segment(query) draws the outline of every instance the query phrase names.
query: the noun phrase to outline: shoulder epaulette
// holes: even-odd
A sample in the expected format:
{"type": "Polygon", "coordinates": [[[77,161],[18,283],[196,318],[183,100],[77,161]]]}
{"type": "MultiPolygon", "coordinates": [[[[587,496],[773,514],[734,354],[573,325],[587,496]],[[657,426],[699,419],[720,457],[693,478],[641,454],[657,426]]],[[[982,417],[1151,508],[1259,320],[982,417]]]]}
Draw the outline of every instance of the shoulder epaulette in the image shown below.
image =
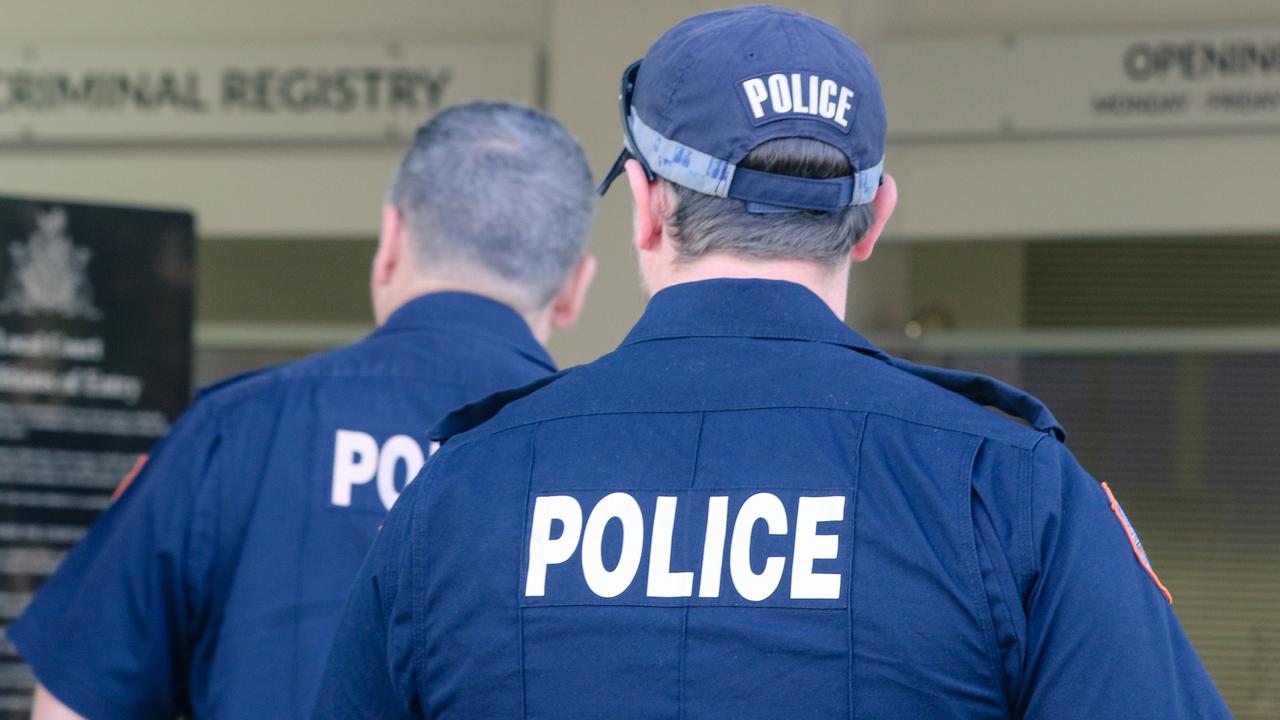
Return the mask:
{"type": "Polygon", "coordinates": [[[1067,439],[1065,429],[1046,405],[1032,394],[991,377],[970,372],[921,365],[895,357],[890,357],[888,361],[893,366],[915,376],[963,396],[978,404],[994,408],[1008,415],[1021,419],[1040,432],[1051,433],[1062,443],[1067,439]]]}

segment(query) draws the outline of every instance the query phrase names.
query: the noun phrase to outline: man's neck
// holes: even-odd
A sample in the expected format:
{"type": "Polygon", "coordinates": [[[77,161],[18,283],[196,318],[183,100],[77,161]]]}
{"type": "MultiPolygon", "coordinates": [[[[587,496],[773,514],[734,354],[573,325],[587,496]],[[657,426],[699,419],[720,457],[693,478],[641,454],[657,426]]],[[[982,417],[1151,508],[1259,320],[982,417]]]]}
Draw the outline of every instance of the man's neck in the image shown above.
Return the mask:
{"type": "Polygon", "coordinates": [[[409,301],[428,294],[444,292],[463,292],[487,298],[511,308],[523,318],[539,343],[545,346],[551,335],[549,313],[546,309],[530,312],[522,310],[518,300],[509,292],[505,292],[495,283],[466,283],[425,276],[418,277],[399,294],[400,299],[388,312],[388,316],[409,301]]]}
{"type": "Polygon", "coordinates": [[[845,318],[848,286],[848,269],[843,264],[835,268],[817,263],[797,260],[757,260],[717,254],[673,265],[665,277],[649,289],[652,295],[669,286],[703,280],[728,278],[737,279],[760,279],[786,281],[802,285],[819,296],[841,320],[845,318]]]}

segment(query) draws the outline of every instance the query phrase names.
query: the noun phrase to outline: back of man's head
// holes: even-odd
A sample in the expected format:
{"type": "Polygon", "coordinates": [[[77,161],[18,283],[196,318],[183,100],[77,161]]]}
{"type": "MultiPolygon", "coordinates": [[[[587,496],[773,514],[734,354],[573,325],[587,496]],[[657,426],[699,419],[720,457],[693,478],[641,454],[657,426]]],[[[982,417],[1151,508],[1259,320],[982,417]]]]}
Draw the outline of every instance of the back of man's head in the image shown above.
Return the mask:
{"type": "Polygon", "coordinates": [[[485,287],[498,285],[521,310],[536,310],[551,301],[584,253],[594,205],[591,172],[580,146],[557,121],[538,110],[502,102],[474,102],[445,110],[420,128],[400,165],[389,192],[388,203],[400,213],[413,264],[419,273],[485,287]]]}
{"type": "MultiPolygon", "coordinates": [[[[846,259],[854,245],[863,238],[874,221],[872,205],[850,205],[831,211],[797,211],[781,213],[752,213],[741,200],[711,196],[661,179],[670,199],[666,219],[670,226],[679,258],[687,261],[719,253],[754,259],[792,259],[834,265],[846,259]]],[[[836,148],[816,140],[801,138],[786,138],[767,141],[750,152],[737,164],[741,167],[788,176],[823,180],[849,176],[854,172],[846,156],[836,148]]]]}
{"type": "Polygon", "coordinates": [[[891,203],[876,201],[883,173],[886,125],[881,89],[868,57],[847,35],[820,19],[781,7],[754,5],[706,13],[686,19],[662,35],[639,61],[624,71],[621,96],[626,148],[600,190],[623,172],[626,159],[638,161],[651,183],[657,181],[663,190],[662,219],[672,238],[676,262],[691,261],[710,255],[726,255],[753,260],[797,260],[835,268],[848,260],[854,245],[869,236],[887,216],[891,203]]]}

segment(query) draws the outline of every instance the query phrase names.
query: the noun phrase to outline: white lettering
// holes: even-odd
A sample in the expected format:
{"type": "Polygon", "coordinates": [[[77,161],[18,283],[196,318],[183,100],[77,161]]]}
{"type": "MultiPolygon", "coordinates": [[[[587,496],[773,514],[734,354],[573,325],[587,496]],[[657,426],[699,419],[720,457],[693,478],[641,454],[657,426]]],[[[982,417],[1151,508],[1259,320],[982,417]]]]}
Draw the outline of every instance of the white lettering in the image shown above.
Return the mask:
{"type": "Polygon", "coordinates": [[[853,106],[854,91],[831,79],[810,73],[775,73],[764,79],[752,78],[744,81],[742,86],[753,116],[757,120],[771,114],[778,115],[791,113],[818,116],[832,121],[844,128],[849,127],[850,121],[849,114],[853,106]]]}
{"type": "Polygon", "coordinates": [[[730,572],[735,588],[743,598],[752,601],[762,601],[771,596],[780,583],[785,564],[785,558],[774,556],[767,558],[764,570],[757,575],[752,569],[750,548],[753,530],[757,521],[764,519],[769,535],[785,535],[787,531],[787,516],[783,504],[777,496],[769,493],[758,493],[745,500],[736,520],[730,547],[730,572]]]}
{"type": "Polygon", "coordinates": [[[837,573],[813,573],[813,562],[818,559],[835,559],[838,554],[839,537],[833,534],[818,535],[817,523],[843,521],[845,500],[843,496],[827,497],[800,497],[796,522],[791,581],[791,599],[839,599],[842,577],[837,573]]]}
{"type": "Polygon", "coordinates": [[[802,75],[794,72],[791,76],[791,94],[793,101],[793,111],[797,113],[810,113],[810,108],[804,105],[804,93],[802,83],[802,75]]]}
{"type": "Polygon", "coordinates": [[[848,127],[849,121],[847,114],[851,107],[851,100],[854,95],[853,91],[846,87],[841,87],[839,98],[836,109],[835,120],[841,127],[848,127]]]}
{"type": "Polygon", "coordinates": [[[839,89],[837,83],[829,79],[822,80],[819,98],[819,114],[826,119],[834,119],[836,112],[836,107],[834,99],[839,89]]]}
{"type": "Polygon", "coordinates": [[[425,462],[421,447],[415,440],[406,435],[395,435],[387,440],[380,452],[377,476],[377,488],[381,501],[388,510],[392,507],[398,498],[400,492],[395,483],[395,471],[398,463],[404,461],[406,468],[405,487],[415,479],[425,462]]]}
{"type": "Polygon", "coordinates": [[[678,501],[676,497],[661,496],[657,498],[650,551],[647,591],[648,597],[688,597],[692,595],[693,575],[692,571],[671,572],[670,568],[675,516],[678,501]]]}
{"type": "Polygon", "coordinates": [[[362,432],[339,429],[336,433],[333,469],[331,488],[331,499],[333,506],[350,507],[352,489],[353,485],[369,483],[373,479],[377,471],[378,445],[373,436],[362,432]]]}
{"type": "Polygon", "coordinates": [[[331,493],[331,504],[341,507],[350,507],[352,500],[353,486],[365,484],[377,478],[376,488],[383,506],[389,510],[398,498],[400,491],[396,486],[396,468],[402,460],[406,468],[405,487],[417,476],[424,464],[424,456],[421,446],[409,435],[394,435],[380,448],[373,435],[358,431],[339,429],[336,433],[331,493]]]}
{"type": "Polygon", "coordinates": [[[544,596],[545,592],[546,571],[549,566],[565,562],[572,556],[578,544],[583,524],[581,506],[575,498],[568,496],[543,496],[537,498],[534,508],[529,549],[529,559],[525,595],[532,597],[544,596]],[[556,539],[550,537],[554,520],[559,520],[564,529],[556,539]]]}
{"type": "MultiPolygon", "coordinates": [[[[583,579],[591,593],[600,598],[618,598],[634,586],[645,553],[649,556],[644,594],[650,598],[692,598],[696,582],[699,598],[720,598],[727,549],[730,581],[739,598],[753,602],[767,601],[778,592],[789,561],[792,571],[788,596],[792,600],[839,600],[848,576],[843,571],[815,572],[815,562],[839,559],[842,529],[820,532],[821,523],[844,523],[847,496],[799,496],[793,519],[780,496],[770,492],[756,492],[743,502],[728,534],[729,495],[705,496],[706,525],[700,565],[687,570],[672,570],[692,553],[675,552],[676,537],[694,539],[676,527],[682,495],[657,496],[654,501],[652,524],[649,528],[639,500],[627,492],[614,492],[601,499],[587,514],[580,501],[569,495],[537,497],[530,526],[525,595],[532,598],[546,595],[548,568],[569,562],[581,548],[580,560],[583,579]],[[763,557],[763,569],[756,573],[751,548],[758,529],[772,536],[788,536],[794,518],[794,536],[787,554],[763,557]],[[605,536],[620,539],[613,568],[606,567],[605,536]]],[[[756,563],[765,554],[757,548],[756,563]]]]}
{"type": "Polygon", "coordinates": [[[773,112],[780,114],[790,112],[792,108],[792,101],[789,91],[787,77],[782,74],[773,74],[768,79],[768,84],[771,104],[773,112]]]}
{"type": "Polygon", "coordinates": [[[762,118],[764,115],[763,102],[768,99],[768,93],[764,81],[758,78],[753,78],[743,82],[743,88],[751,108],[753,115],[756,119],[762,118]]]}
{"type": "Polygon", "coordinates": [[[616,597],[627,589],[638,571],[644,544],[644,530],[643,517],[637,501],[627,493],[615,492],[602,498],[590,514],[583,536],[582,559],[584,576],[588,586],[597,596],[608,598],[616,597]],[[606,526],[613,519],[620,520],[622,527],[622,548],[618,562],[613,570],[605,569],[603,561],[603,537],[606,526]]]}
{"type": "Polygon", "coordinates": [[[719,597],[727,522],[728,496],[711,496],[708,502],[708,516],[701,573],[699,597],[719,597]]]}

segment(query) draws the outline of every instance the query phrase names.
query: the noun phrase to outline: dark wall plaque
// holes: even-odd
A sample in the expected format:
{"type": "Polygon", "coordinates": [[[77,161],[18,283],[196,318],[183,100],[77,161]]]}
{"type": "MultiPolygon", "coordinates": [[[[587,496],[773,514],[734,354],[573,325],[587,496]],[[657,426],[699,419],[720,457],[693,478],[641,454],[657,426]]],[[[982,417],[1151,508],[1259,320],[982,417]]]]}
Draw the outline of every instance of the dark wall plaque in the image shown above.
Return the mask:
{"type": "MultiPolygon", "coordinates": [[[[100,511],[109,505],[114,489],[189,403],[194,260],[194,220],[189,213],[90,205],[55,201],[0,198],[0,625],[14,619],[100,511]]],[[[0,641],[0,718],[26,717],[34,678],[7,641],[0,641]]]]}

